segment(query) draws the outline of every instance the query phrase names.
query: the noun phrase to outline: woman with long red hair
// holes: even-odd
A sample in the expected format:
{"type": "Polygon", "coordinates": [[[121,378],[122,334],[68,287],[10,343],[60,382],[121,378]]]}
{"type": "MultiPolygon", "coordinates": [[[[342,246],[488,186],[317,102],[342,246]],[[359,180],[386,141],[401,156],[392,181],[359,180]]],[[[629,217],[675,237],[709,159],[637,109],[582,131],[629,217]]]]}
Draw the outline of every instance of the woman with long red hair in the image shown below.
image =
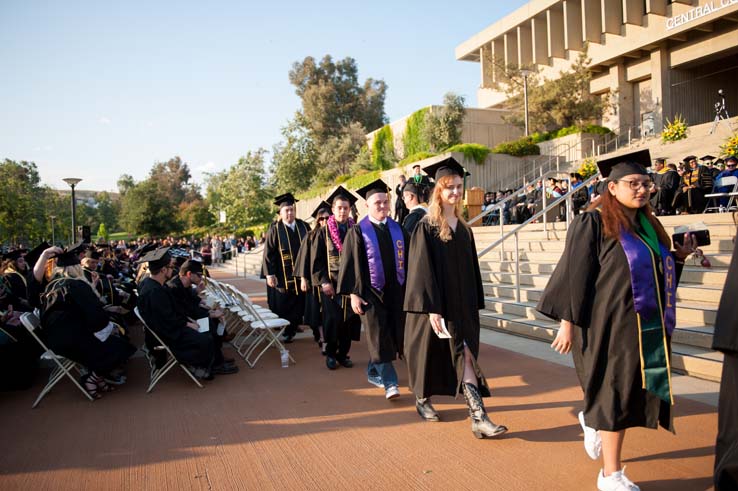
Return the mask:
{"type": "Polygon", "coordinates": [[[404,309],[407,313],[405,328],[405,355],[408,367],[409,384],[416,397],[416,410],[425,421],[439,421],[439,416],[431,404],[430,398],[434,395],[464,396],[470,411],[472,431],[477,438],[495,437],[507,431],[505,426],[492,423],[487,414],[481,397],[490,397],[489,387],[478,363],[480,330],[479,309],[484,308],[484,295],[473,233],[462,217],[463,183],[464,169],[452,158],[426,167],[426,172],[435,174],[436,181],[427,215],[420,221],[413,234],[408,255],[408,275],[404,309]]]}
{"type": "Polygon", "coordinates": [[[660,425],[673,433],[672,395],[670,369],[670,340],[675,324],[676,288],[684,260],[694,250],[694,241],[687,236],[685,247],[675,244],[676,250],[670,251],[672,241],[648,205],[651,181],[645,167],[650,165],[650,154],[645,150],[597,163],[601,173],[607,180],[607,186],[597,203],[570,223],[564,252],[537,306],[543,314],[560,321],[560,327],[552,347],[561,354],[572,352],[577,374],[584,392],[584,410],[579,413],[579,421],[584,431],[585,449],[590,457],[596,460],[602,455],[603,467],[598,476],[597,485],[600,490],[639,490],[637,486],[624,475],[621,456],[625,430],[632,427],[656,428],[660,425]]]}

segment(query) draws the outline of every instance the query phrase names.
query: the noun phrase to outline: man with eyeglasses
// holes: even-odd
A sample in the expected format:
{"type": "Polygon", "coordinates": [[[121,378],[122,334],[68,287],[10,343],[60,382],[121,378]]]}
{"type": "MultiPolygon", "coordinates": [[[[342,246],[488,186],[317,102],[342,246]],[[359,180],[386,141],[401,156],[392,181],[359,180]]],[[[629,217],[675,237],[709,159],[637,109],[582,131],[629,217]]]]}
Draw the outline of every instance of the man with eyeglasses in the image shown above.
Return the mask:
{"type": "Polygon", "coordinates": [[[654,186],[652,187],[650,204],[657,215],[669,215],[673,214],[672,202],[674,198],[674,194],[677,190],[679,186],[680,177],[678,173],[666,164],[666,158],[657,158],[654,162],[654,171],[652,175],[654,186]]]}
{"type": "Polygon", "coordinates": [[[684,162],[688,166],[682,176],[680,187],[676,193],[672,205],[680,214],[702,213],[705,207],[705,200],[704,195],[711,191],[713,184],[713,174],[707,167],[701,166],[697,163],[697,158],[693,155],[685,157],[684,162]]]}
{"type": "MultiPolygon", "coordinates": [[[[719,180],[725,177],[729,177],[733,176],[738,177],[738,156],[732,155],[724,159],[725,167],[727,167],[716,176],[715,181],[716,186],[714,190],[715,193],[728,193],[733,191],[734,186],[724,186],[716,187],[719,180]]],[[[729,199],[728,197],[721,197],[718,201],[719,205],[724,207],[728,205],[729,199]]]]}

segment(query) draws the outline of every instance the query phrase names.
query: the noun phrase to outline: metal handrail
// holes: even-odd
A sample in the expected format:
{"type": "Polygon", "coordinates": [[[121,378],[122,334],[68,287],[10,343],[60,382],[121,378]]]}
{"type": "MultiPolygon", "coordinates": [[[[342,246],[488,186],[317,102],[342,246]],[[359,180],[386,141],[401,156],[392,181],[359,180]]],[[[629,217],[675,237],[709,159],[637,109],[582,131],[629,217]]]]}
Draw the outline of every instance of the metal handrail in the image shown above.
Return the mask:
{"type": "Polygon", "coordinates": [[[519,239],[518,234],[523,228],[542,217],[543,217],[544,231],[546,233],[546,214],[552,209],[565,201],[567,206],[565,223],[567,231],[571,218],[572,212],[571,199],[574,193],[579,191],[583,186],[586,187],[600,177],[599,172],[583,181],[581,185],[576,188],[569,189],[567,193],[555,199],[550,203],[546,205],[546,194],[544,188],[543,197],[543,208],[523,223],[518,225],[506,234],[503,234],[501,225],[501,237],[478,253],[478,258],[480,258],[501,244],[502,246],[500,253],[500,263],[503,259],[504,249],[504,242],[513,236],[515,243],[515,278],[516,302],[520,302],[520,258],[519,239]]]}

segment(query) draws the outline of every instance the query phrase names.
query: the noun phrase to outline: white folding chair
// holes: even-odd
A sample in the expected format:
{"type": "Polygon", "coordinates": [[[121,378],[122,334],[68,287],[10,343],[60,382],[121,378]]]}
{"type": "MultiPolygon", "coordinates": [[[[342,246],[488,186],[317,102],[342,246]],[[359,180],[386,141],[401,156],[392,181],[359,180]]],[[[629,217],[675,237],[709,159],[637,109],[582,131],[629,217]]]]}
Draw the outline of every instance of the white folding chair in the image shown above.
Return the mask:
{"type": "MultiPolygon", "coordinates": [[[[279,318],[265,319],[258,310],[257,311],[251,303],[246,303],[245,305],[250,314],[255,320],[250,323],[250,327],[260,333],[243,356],[244,360],[251,368],[255,367],[259,360],[266,352],[269,348],[274,347],[281,355],[285,349],[279,338],[283,333],[286,327],[291,324],[288,320],[279,318]],[[266,343],[259,352],[258,349],[262,343],[266,343]]],[[[289,360],[296,363],[293,357],[289,354],[289,360]]]]}
{"type": "Polygon", "coordinates": [[[68,377],[73,383],[90,401],[94,401],[93,397],[84,389],[77,379],[72,373],[73,368],[79,374],[81,374],[81,370],[76,362],[64,357],[57,355],[47,347],[37,334],[36,330],[40,327],[40,320],[36,314],[29,312],[22,314],[20,320],[23,325],[45,352],[41,355],[41,359],[54,362],[55,366],[52,371],[46,384],[32,406],[32,408],[36,408],[41,401],[62,378],[68,377]]]}
{"type": "Polygon", "coordinates": [[[150,383],[146,393],[151,392],[156,384],[162,379],[171,368],[177,365],[193,380],[198,387],[203,388],[201,384],[197,379],[185,366],[181,364],[168,346],[162,340],[155,331],[148,326],[140,314],[138,307],[134,307],[134,312],[143,325],[145,333],[149,332],[159,344],[152,349],[155,351],[165,351],[167,358],[164,364],[159,368],[156,367],[156,360],[153,354],[149,350],[144,341],[144,347],[142,350],[145,354],[150,366],[150,383]]]}
{"type": "Polygon", "coordinates": [[[704,197],[708,199],[707,205],[704,211],[706,213],[711,210],[725,211],[729,211],[734,208],[733,204],[738,190],[738,177],[734,176],[726,176],[721,178],[715,183],[714,188],[732,187],[731,191],[726,192],[706,194],[704,197]],[[725,198],[725,197],[729,198],[726,208],[719,206],[718,201],[719,198],[725,198]],[[711,201],[714,206],[709,206],[711,201]]]}

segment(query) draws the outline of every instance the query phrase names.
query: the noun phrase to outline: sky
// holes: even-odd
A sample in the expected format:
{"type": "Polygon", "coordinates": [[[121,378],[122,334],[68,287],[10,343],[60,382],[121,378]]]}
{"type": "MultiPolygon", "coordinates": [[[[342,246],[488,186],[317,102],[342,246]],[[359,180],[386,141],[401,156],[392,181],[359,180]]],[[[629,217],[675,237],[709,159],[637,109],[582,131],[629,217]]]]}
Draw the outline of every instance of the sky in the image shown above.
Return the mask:
{"type": "Polygon", "coordinates": [[[1,0],[0,13],[0,159],[35,161],[43,183],[57,189],[66,187],[63,177],[83,177],[78,189],[116,191],[119,176],[130,173],[136,181],[145,179],[153,164],[179,155],[190,167],[195,182],[203,183],[204,173],[227,169],[249,150],[269,149],[282,139],[280,130],[301,106],[287,75],[293,63],[307,56],[356,59],[361,83],[367,78],[383,79],[389,85],[384,109],[391,122],[428,105],[442,103],[443,95],[450,91],[465,96],[468,106],[476,107],[476,91],[480,81],[479,64],[455,60],[455,47],[526,2],[521,0],[393,1],[376,0],[364,3],[341,1],[234,1],[194,2],[186,1],[110,2],[1,0]]]}

